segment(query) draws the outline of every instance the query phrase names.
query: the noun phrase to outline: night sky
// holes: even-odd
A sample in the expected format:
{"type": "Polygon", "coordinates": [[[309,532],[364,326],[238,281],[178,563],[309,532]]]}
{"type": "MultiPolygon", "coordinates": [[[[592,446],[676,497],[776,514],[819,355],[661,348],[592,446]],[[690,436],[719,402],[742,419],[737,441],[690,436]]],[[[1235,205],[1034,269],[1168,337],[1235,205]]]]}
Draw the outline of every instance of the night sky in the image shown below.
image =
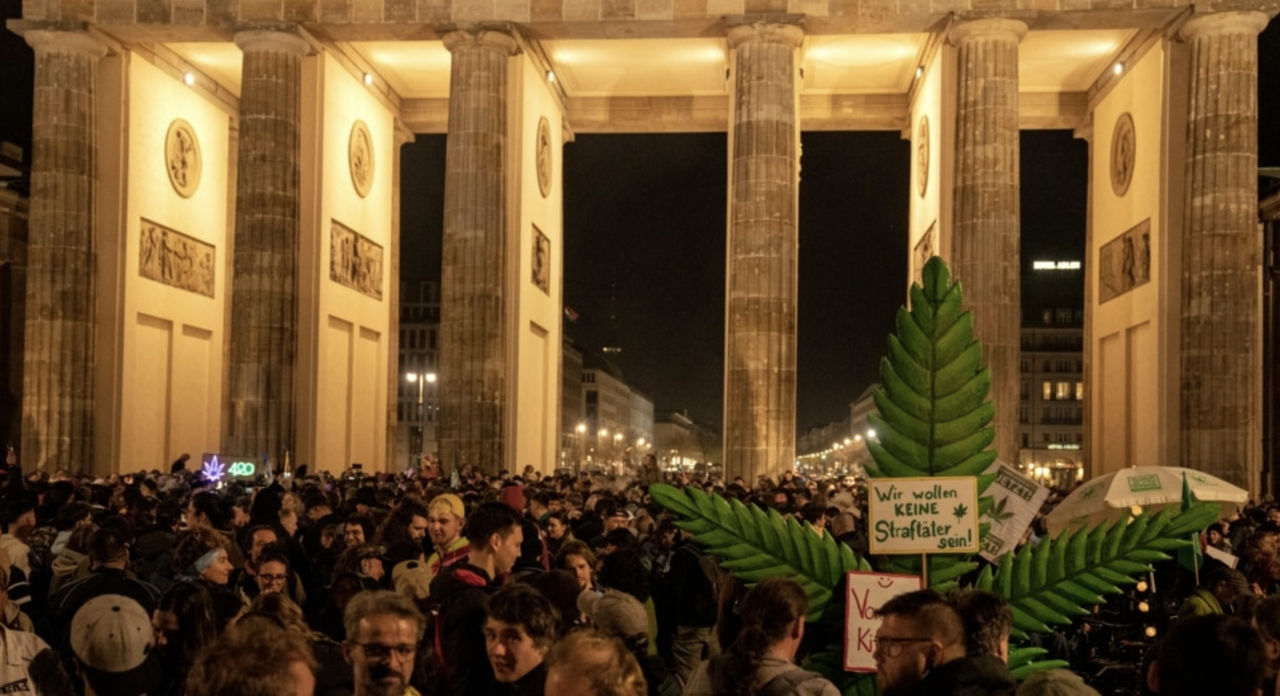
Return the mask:
{"type": "MultiPolygon", "coordinates": [[[[565,301],[581,318],[565,324],[566,334],[587,351],[614,337],[624,349],[619,363],[628,381],[654,398],[657,411],[686,410],[698,421],[719,428],[722,417],[726,135],[720,134],[672,135],[580,135],[564,149],[565,301]],[[616,299],[616,322],[610,322],[611,297],[616,299]]],[[[896,308],[904,301],[910,144],[890,132],[804,133],[800,199],[799,371],[797,428],[846,418],[849,404],[877,375],[877,365],[896,308]]],[[[1029,131],[1022,134],[1023,264],[1034,258],[1083,258],[1087,147],[1068,132],[1029,131]]],[[[404,279],[439,279],[445,136],[421,136],[403,150],[402,234],[404,279]]],[[[0,30],[0,137],[30,151],[32,55],[18,36],[0,30]]],[[[1274,20],[1260,38],[1260,165],[1280,167],[1280,74],[1280,20],[1274,20]]],[[[0,18],[17,17],[21,0],[0,0],[0,18]]]]}

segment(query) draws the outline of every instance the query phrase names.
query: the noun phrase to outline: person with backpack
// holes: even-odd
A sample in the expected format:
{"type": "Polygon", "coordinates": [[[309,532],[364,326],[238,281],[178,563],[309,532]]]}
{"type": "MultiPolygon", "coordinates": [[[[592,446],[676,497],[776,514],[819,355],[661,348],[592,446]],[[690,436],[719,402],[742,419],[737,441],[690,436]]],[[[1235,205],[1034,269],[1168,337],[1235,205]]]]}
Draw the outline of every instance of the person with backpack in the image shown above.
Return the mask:
{"type": "Polygon", "coordinates": [[[697,664],[720,654],[720,646],[715,631],[720,580],[725,576],[714,558],[706,555],[687,533],[682,532],[683,540],[679,542],[674,551],[668,576],[666,597],[671,611],[676,620],[675,634],[672,643],[673,671],[682,682],[687,681],[697,664]]]}
{"type": "Polygon", "coordinates": [[[819,674],[802,669],[794,663],[796,653],[804,636],[805,618],[808,608],[806,595],[799,583],[783,578],[769,578],[759,583],[746,594],[739,608],[742,624],[735,640],[725,653],[710,660],[694,672],[684,690],[685,696],[839,696],[839,689],[819,674]]]}

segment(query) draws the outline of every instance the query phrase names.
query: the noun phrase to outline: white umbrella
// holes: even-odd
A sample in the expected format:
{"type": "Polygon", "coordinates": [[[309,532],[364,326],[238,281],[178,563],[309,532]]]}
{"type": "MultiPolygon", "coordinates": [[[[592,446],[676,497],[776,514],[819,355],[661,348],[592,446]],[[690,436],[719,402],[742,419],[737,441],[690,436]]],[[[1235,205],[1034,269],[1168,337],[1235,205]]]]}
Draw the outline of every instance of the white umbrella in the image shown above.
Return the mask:
{"type": "Polygon", "coordinates": [[[1136,506],[1152,512],[1171,505],[1181,505],[1184,474],[1190,490],[1196,501],[1215,502],[1221,506],[1220,517],[1227,517],[1247,503],[1249,496],[1247,491],[1209,474],[1196,470],[1179,467],[1148,466],[1127,468],[1100,476],[1084,483],[1065,498],[1045,517],[1045,524],[1050,533],[1055,535],[1063,529],[1099,522],[1112,522],[1127,514],[1136,506]]]}

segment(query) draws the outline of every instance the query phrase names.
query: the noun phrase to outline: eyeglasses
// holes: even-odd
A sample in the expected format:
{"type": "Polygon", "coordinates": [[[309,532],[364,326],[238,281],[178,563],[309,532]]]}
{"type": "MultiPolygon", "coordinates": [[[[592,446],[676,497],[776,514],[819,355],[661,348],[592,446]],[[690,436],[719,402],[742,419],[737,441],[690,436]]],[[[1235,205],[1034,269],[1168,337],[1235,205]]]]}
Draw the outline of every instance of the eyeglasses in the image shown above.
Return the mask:
{"type": "Polygon", "coordinates": [[[284,582],[287,578],[287,576],[282,574],[259,574],[258,576],[263,582],[272,583],[284,582]]]}
{"type": "Polygon", "coordinates": [[[355,646],[361,648],[369,658],[376,660],[387,660],[393,652],[401,662],[411,659],[415,653],[417,649],[415,645],[407,644],[402,644],[391,646],[379,643],[354,643],[355,646]]]}
{"type": "Polygon", "coordinates": [[[907,645],[913,643],[928,643],[934,640],[928,637],[882,637],[876,636],[876,646],[872,655],[880,654],[890,658],[900,656],[907,645]]]}

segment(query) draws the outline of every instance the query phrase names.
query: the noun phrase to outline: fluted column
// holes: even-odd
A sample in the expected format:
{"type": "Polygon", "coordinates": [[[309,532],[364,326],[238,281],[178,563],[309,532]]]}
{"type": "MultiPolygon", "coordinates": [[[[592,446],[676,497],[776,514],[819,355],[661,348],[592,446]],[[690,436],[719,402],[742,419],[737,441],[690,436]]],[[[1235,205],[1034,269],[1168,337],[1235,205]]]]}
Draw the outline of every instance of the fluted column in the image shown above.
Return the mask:
{"type": "Polygon", "coordinates": [[[1181,465],[1206,471],[1248,488],[1258,472],[1261,429],[1260,380],[1258,370],[1260,319],[1258,292],[1262,244],[1257,215],[1257,36],[1269,19],[1260,11],[1203,14],[1190,19],[1180,33],[1189,46],[1190,88],[1188,98],[1181,292],[1181,465]]]}
{"type": "Polygon", "coordinates": [[[296,33],[273,31],[240,31],[233,37],[243,53],[234,252],[231,300],[229,415],[224,450],[241,456],[266,457],[278,463],[286,450],[295,451],[295,372],[297,345],[297,276],[300,200],[299,193],[301,60],[310,48],[296,33]]]}
{"type": "Polygon", "coordinates": [[[512,36],[496,31],[452,31],[443,37],[452,58],[446,157],[441,297],[439,446],[442,464],[450,470],[471,464],[493,474],[504,468],[505,377],[508,371],[506,343],[506,309],[507,191],[504,168],[507,146],[507,60],[518,48],[512,36]]]}
{"type": "Polygon", "coordinates": [[[976,337],[983,343],[985,364],[991,369],[996,416],[992,424],[996,431],[995,448],[1005,462],[1019,461],[1020,245],[1018,69],[1018,45],[1027,28],[1023,22],[1005,19],[982,19],[961,23],[950,30],[948,40],[957,47],[957,98],[953,228],[949,261],[955,277],[962,282],[966,306],[974,312],[976,337]]]}
{"type": "Polygon", "coordinates": [[[753,484],[759,474],[773,474],[794,464],[795,439],[799,145],[799,127],[795,79],[796,51],[804,35],[801,27],[790,24],[759,23],[734,27],[728,33],[729,45],[735,53],[727,245],[724,450],[726,478],[741,476],[753,484]]]}
{"type": "Polygon", "coordinates": [[[22,410],[22,462],[29,467],[86,471],[93,465],[94,328],[95,317],[97,150],[96,69],[106,47],[86,34],[78,32],[33,30],[24,34],[34,53],[33,152],[31,178],[22,410]]]}

